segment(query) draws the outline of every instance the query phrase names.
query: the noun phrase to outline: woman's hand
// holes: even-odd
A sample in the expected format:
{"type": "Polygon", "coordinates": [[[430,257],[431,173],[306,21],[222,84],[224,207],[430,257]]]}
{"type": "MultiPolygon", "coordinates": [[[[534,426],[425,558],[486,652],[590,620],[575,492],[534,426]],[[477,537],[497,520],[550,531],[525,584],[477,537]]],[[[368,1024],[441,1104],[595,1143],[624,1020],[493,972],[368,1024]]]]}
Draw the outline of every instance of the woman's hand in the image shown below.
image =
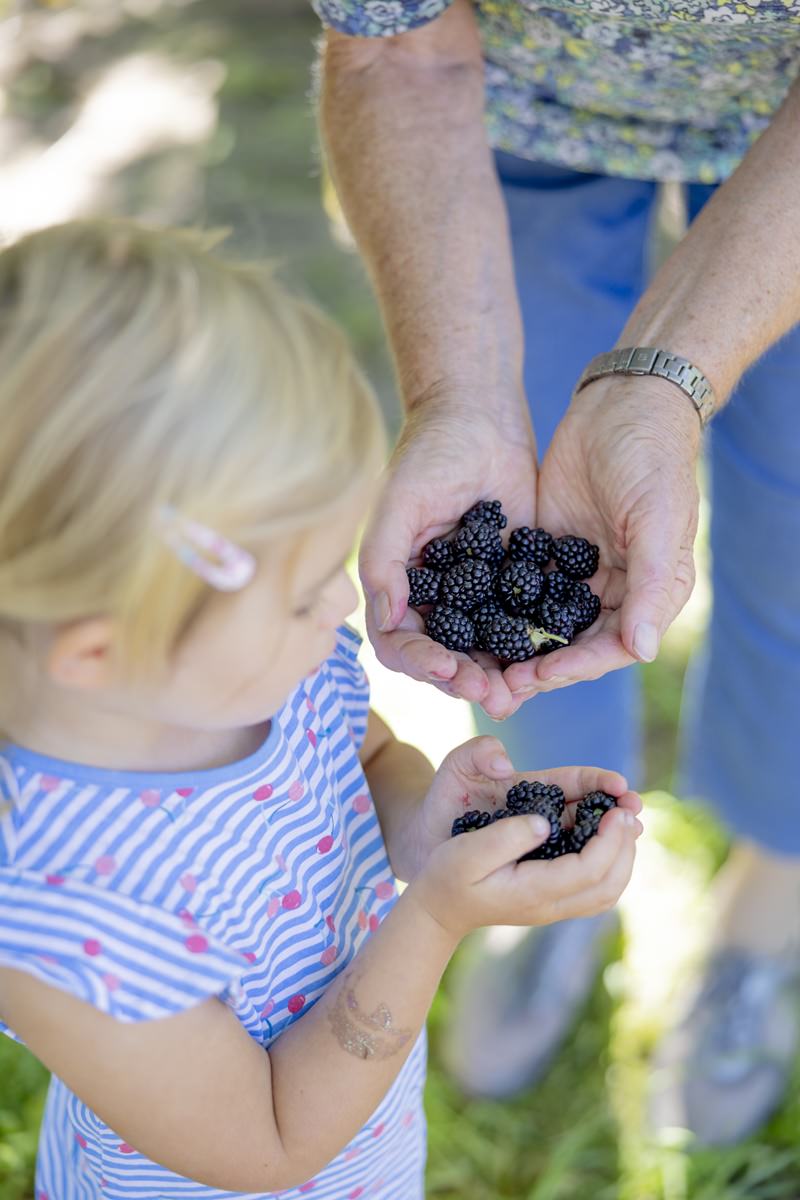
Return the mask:
{"type": "Polygon", "coordinates": [[[360,573],[367,596],[367,627],[379,660],[391,669],[431,683],[447,693],[481,704],[490,716],[506,716],[515,706],[502,673],[490,655],[455,653],[426,637],[421,616],[408,607],[407,564],[419,558],[426,542],[454,530],[464,512],[480,499],[500,498],[511,526],[535,524],[536,452],[527,410],[521,401],[504,405],[491,416],[477,398],[451,397],[430,401],[412,411],[387,471],[388,478],[361,547],[360,573]]]}
{"type": "Polygon", "coordinates": [[[608,671],[655,658],[663,634],[689,598],[695,579],[693,552],[699,501],[695,472],[702,430],[692,403],[667,381],[647,377],[609,377],[590,384],[574,398],[543,460],[539,477],[538,522],[555,535],[575,533],[600,546],[600,568],[589,585],[602,599],[600,618],[568,647],[508,668],[504,676],[518,703],[534,693],[600,677],[608,671]]]}
{"type": "Polygon", "coordinates": [[[413,822],[407,832],[407,860],[412,866],[406,877],[412,880],[424,872],[436,850],[450,842],[453,820],[468,810],[494,811],[504,807],[507,790],[522,779],[536,779],[561,787],[567,799],[565,824],[572,824],[575,804],[591,791],[600,790],[617,797],[619,805],[635,815],[642,809],[638,796],[628,791],[625,778],[616,772],[588,767],[570,767],[515,773],[502,743],[494,737],[480,736],[456,747],[443,761],[424,800],[414,814],[413,822]]]}

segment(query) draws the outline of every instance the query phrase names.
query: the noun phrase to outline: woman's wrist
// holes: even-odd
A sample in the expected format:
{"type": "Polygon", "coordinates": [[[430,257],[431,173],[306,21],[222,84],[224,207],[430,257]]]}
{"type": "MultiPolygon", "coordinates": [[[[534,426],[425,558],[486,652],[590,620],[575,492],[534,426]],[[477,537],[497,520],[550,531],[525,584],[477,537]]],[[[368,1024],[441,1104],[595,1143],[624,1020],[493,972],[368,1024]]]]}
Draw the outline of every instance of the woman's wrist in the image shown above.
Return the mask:
{"type": "Polygon", "coordinates": [[[699,454],[702,441],[702,426],[692,402],[674,383],[656,376],[606,375],[585,385],[573,398],[569,410],[576,416],[591,423],[598,419],[611,419],[616,425],[629,426],[633,422],[660,438],[664,438],[674,451],[692,462],[699,454]]]}

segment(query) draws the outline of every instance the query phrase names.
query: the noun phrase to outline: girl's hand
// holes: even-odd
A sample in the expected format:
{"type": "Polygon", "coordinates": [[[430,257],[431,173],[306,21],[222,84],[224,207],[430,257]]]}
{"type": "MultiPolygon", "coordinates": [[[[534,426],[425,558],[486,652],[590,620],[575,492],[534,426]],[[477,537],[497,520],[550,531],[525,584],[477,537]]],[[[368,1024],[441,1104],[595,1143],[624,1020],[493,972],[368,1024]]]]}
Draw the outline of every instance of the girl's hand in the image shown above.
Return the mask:
{"type": "Polygon", "coordinates": [[[457,748],[444,761],[418,814],[416,836],[419,871],[407,890],[410,897],[453,936],[460,938],[476,927],[493,924],[541,925],[570,917],[590,915],[614,906],[629,879],[633,863],[635,841],[643,829],[637,818],[642,806],[638,795],[627,790],[626,780],[618,773],[589,767],[569,767],[513,774],[500,741],[481,736],[457,748]],[[531,816],[510,817],[484,829],[450,838],[451,822],[468,809],[493,810],[504,806],[506,791],[517,781],[534,778],[561,786],[568,801],[563,824],[572,825],[577,802],[590,791],[603,790],[616,797],[618,808],[603,816],[598,833],[579,854],[568,854],[557,860],[516,862],[522,855],[542,844],[550,827],[531,816]]]}
{"type": "MultiPolygon", "coordinates": [[[[601,790],[618,798],[626,795],[627,783],[623,776],[616,772],[594,768],[560,768],[522,773],[515,773],[502,742],[493,736],[480,736],[458,746],[443,760],[407,834],[407,860],[413,864],[406,878],[413,879],[425,865],[432,852],[449,839],[453,820],[469,809],[492,811],[505,807],[506,792],[521,779],[537,779],[560,786],[567,797],[579,800],[590,791],[601,790]]],[[[569,824],[573,820],[569,814],[564,820],[569,824]]],[[[640,801],[634,812],[640,811],[640,801]]]]}

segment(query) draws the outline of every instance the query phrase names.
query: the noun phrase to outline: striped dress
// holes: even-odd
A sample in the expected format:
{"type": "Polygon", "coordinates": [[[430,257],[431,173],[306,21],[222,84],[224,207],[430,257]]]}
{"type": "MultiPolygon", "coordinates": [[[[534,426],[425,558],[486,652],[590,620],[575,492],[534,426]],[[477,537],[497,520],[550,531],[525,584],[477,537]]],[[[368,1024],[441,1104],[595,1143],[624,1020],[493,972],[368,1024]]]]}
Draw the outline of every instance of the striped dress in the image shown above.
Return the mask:
{"type": "MultiPolygon", "coordinates": [[[[343,628],[333,656],[301,683],[274,718],[267,739],[252,756],[231,765],[201,772],[144,774],[77,766],[6,745],[0,758],[0,964],[20,968],[126,1022],[176,1014],[210,996],[223,998],[253,1039],[266,1047],[314,1004],[380,923],[397,898],[395,884],[357,751],[366,732],[368,683],[357,661],[358,637],[343,628]]],[[[199,1185],[148,1160],[109,1128],[55,1077],[48,1093],[37,1162],[36,1200],[211,1200],[245,1195],[199,1185]]],[[[425,1139],[422,1100],[425,1064],[424,1034],[369,1122],[328,1166],[301,1186],[269,1195],[288,1200],[422,1200],[425,1139]]]]}

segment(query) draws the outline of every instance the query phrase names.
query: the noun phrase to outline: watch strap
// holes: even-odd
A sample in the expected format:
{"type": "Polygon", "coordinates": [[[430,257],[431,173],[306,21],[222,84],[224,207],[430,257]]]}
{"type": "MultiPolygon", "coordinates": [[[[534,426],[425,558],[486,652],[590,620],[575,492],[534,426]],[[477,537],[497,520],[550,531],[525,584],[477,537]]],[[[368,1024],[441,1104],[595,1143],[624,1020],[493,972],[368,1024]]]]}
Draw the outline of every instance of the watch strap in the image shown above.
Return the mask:
{"type": "Polygon", "coordinates": [[[594,380],[610,374],[647,375],[662,377],[676,384],[692,400],[703,427],[707,424],[715,410],[716,402],[712,386],[704,374],[689,360],[665,350],[653,347],[623,347],[599,354],[592,359],[582,373],[575,388],[575,393],[594,380]]]}

